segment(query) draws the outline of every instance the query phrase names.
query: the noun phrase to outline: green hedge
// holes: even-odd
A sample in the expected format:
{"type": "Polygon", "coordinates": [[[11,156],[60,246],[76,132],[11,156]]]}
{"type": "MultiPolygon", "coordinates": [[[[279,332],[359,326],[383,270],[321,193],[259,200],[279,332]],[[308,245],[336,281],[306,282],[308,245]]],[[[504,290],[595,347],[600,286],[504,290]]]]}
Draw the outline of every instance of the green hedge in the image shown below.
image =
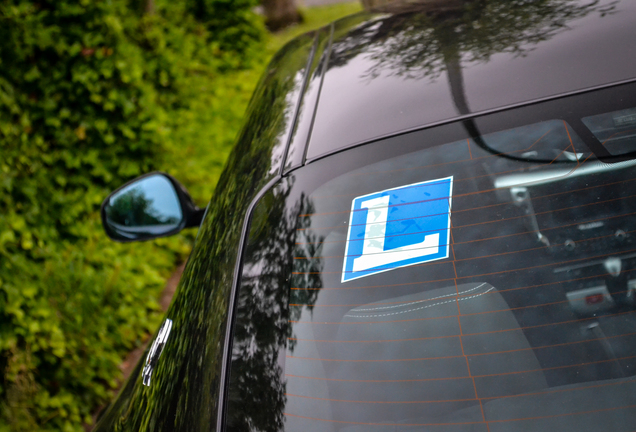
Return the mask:
{"type": "Polygon", "coordinates": [[[98,208],[106,193],[141,173],[172,166],[169,171],[185,182],[202,205],[208,200],[237,129],[223,127],[239,116],[214,102],[241,93],[243,84],[226,85],[227,75],[247,66],[259,53],[263,26],[251,12],[252,0],[156,0],[156,14],[145,15],[142,0],[1,0],[0,9],[0,257],[0,431],[80,431],[96,408],[107,401],[121,374],[118,368],[123,353],[140,344],[159,322],[160,314],[156,299],[169,273],[188,250],[189,239],[184,236],[147,243],[120,245],[106,239],[100,227],[98,208]],[[186,160],[206,148],[205,164],[194,165],[186,160]]]}

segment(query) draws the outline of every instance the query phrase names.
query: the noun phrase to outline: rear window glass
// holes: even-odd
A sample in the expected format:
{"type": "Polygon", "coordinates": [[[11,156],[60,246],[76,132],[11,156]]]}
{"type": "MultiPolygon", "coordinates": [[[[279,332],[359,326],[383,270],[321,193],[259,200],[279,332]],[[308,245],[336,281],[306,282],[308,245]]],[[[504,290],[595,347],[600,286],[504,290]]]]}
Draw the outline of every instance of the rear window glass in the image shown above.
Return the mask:
{"type": "Polygon", "coordinates": [[[476,138],[466,133],[461,125],[408,135],[357,149],[308,166],[286,178],[262,198],[253,212],[237,306],[226,419],[227,430],[348,431],[430,430],[434,431],[631,430],[636,422],[636,319],[634,312],[636,292],[636,160],[610,164],[597,159],[566,119],[558,118],[493,129],[476,138]]]}
{"type": "Polygon", "coordinates": [[[587,127],[593,132],[596,137],[611,155],[619,155],[636,152],[636,107],[631,109],[621,110],[583,118],[582,120],[587,127]]]}

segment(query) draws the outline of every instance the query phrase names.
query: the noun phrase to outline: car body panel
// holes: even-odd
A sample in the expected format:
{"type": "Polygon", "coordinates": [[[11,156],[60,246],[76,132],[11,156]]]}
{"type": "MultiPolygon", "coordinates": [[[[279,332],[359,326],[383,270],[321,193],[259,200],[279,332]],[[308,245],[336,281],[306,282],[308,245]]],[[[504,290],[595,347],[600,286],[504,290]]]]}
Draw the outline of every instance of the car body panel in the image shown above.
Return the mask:
{"type": "Polygon", "coordinates": [[[102,416],[96,427],[95,431],[210,431],[216,428],[218,407],[222,402],[221,392],[228,347],[226,337],[231,319],[233,287],[237,277],[242,240],[250,206],[261,190],[278,179],[307,60],[315,36],[307,35],[291,42],[270,64],[248,108],[246,124],[228,161],[202,224],[193,250],[166,317],[173,322],[171,333],[153,373],[151,386],[143,386],[141,378],[142,362],[137,366],[120,394],[102,416]]]}
{"type": "MultiPolygon", "coordinates": [[[[491,110],[634,78],[636,67],[636,26],[628,25],[636,20],[636,3],[624,0],[615,4],[617,12],[600,18],[613,2],[555,1],[560,6],[574,5],[576,9],[554,12],[562,15],[538,22],[537,27],[558,23],[554,34],[534,34],[523,29],[506,28],[512,41],[497,39],[496,21],[485,36],[473,27],[457,27],[457,7],[464,7],[469,2],[449,0],[447,8],[420,10],[410,5],[404,10],[358,14],[292,41],[273,60],[260,83],[248,109],[246,123],[215,192],[167,317],[173,321],[171,334],[153,374],[151,387],[144,387],[140,378],[143,362],[138,365],[122,391],[100,420],[95,431],[221,431],[230,351],[232,314],[235,307],[235,292],[241,273],[241,256],[252,209],[259,199],[288,172],[293,174],[282,179],[289,182],[304,164],[350,147],[414,129],[424,128],[491,110]],[[403,45],[386,47],[395,50],[392,57],[381,49],[399,34],[404,36],[399,42],[416,47],[414,64],[406,61],[406,71],[392,70],[391,63],[409,60],[403,45]],[[428,52],[419,49],[418,36],[436,33],[432,67],[418,63],[428,52]],[[621,52],[619,63],[615,52],[621,52]]],[[[540,6],[550,2],[510,1],[511,5],[535,3],[540,6]]],[[[479,27],[487,21],[474,20],[479,27]]],[[[367,156],[355,155],[359,161],[367,156]]]]}
{"type": "Polygon", "coordinates": [[[312,51],[309,57],[309,61],[305,71],[304,83],[301,97],[299,101],[292,131],[291,131],[284,169],[286,173],[302,165],[304,161],[307,143],[311,132],[311,128],[318,100],[322,78],[328,58],[329,47],[331,42],[332,36],[333,26],[328,26],[317,31],[312,51]]]}

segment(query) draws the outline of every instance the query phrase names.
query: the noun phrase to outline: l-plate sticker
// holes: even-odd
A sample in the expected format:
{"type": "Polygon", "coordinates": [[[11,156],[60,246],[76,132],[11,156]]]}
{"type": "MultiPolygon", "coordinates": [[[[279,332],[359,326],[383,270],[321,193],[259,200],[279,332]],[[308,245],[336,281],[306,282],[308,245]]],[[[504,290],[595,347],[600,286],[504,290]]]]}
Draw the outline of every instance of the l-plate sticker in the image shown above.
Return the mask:
{"type": "Polygon", "coordinates": [[[453,178],[452,176],[385,190],[354,198],[352,202],[341,283],[402,267],[448,258],[449,254],[450,224],[453,178]]]}

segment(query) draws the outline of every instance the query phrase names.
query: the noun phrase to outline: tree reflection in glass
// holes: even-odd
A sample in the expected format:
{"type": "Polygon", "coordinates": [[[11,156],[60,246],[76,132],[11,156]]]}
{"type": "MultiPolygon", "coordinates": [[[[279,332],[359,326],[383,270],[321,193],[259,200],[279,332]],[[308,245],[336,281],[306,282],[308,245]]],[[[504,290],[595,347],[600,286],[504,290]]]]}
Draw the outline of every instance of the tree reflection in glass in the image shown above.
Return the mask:
{"type": "Polygon", "coordinates": [[[387,12],[393,14],[378,20],[371,19],[361,24],[334,43],[329,64],[330,68],[342,66],[361,53],[373,64],[363,75],[371,80],[385,74],[398,76],[409,79],[437,78],[446,71],[454,101],[459,113],[466,114],[469,109],[464,93],[461,63],[486,62],[495,54],[510,53],[516,56],[524,56],[533,50],[533,46],[568,29],[567,23],[596,11],[602,15],[613,12],[618,1],[600,6],[598,0],[583,1],[559,0],[422,0],[409,2],[399,2],[375,9],[374,12],[387,12]]]}
{"type": "Polygon", "coordinates": [[[290,196],[292,180],[285,180],[278,188],[264,196],[254,210],[245,255],[241,284],[237,294],[237,308],[233,342],[228,405],[227,428],[232,431],[277,431],[283,428],[286,396],[283,368],[286,347],[293,351],[292,331],[289,321],[298,320],[302,308],[288,308],[289,303],[313,304],[322,286],[321,276],[322,264],[321,259],[305,259],[319,256],[319,246],[323,239],[309,233],[310,218],[302,215],[313,213],[313,203],[303,194],[296,198],[290,196]],[[290,298],[291,286],[302,288],[293,290],[290,298]]]}

